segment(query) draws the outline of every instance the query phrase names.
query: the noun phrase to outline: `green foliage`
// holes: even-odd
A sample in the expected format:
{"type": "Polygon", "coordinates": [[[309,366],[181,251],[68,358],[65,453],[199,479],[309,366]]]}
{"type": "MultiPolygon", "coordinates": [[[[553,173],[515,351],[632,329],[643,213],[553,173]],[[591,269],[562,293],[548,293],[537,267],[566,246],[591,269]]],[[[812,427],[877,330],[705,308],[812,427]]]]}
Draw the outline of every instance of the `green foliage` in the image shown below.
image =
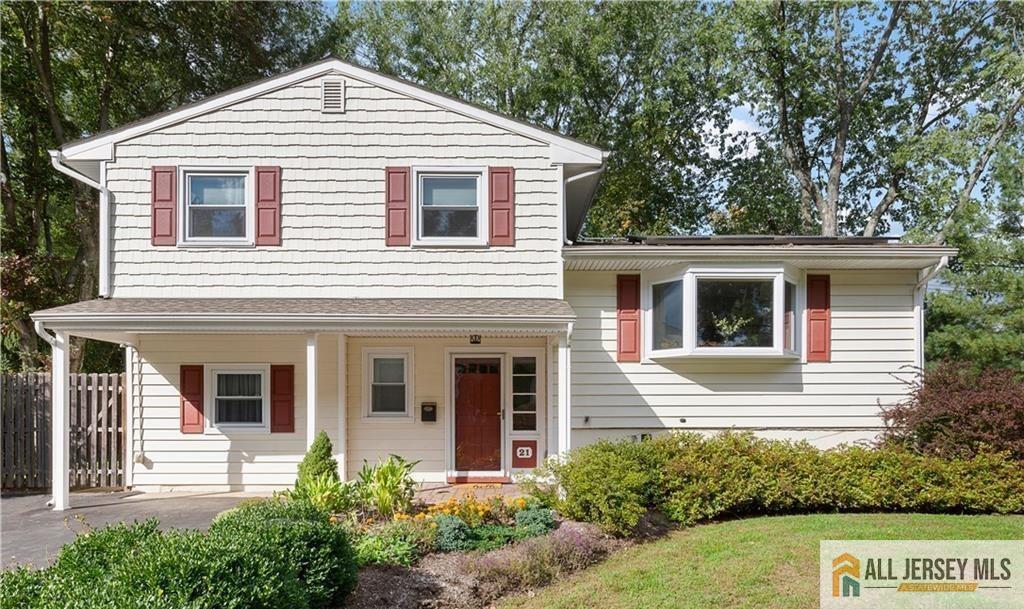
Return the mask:
{"type": "Polygon", "coordinates": [[[339,480],[336,471],[329,471],[308,479],[303,485],[297,485],[294,489],[282,491],[277,494],[284,498],[300,502],[308,502],[323,511],[333,514],[348,512],[358,506],[358,489],[355,483],[351,482],[343,483],[339,480]]]}
{"type": "Polygon", "coordinates": [[[546,507],[539,505],[533,505],[518,511],[515,515],[515,527],[520,530],[522,536],[532,536],[541,535],[555,528],[556,524],[553,511],[546,507]]]}
{"type": "Polygon", "coordinates": [[[416,484],[411,475],[419,461],[410,462],[397,455],[389,455],[388,459],[380,460],[374,467],[365,462],[358,475],[358,491],[362,504],[383,518],[392,518],[396,513],[409,513],[416,488],[416,484]]]}
{"type": "Polygon", "coordinates": [[[317,435],[298,467],[298,477],[295,485],[296,489],[305,488],[312,484],[316,484],[318,478],[325,476],[334,481],[340,481],[337,462],[333,455],[333,446],[326,432],[321,430],[317,435]]]}
{"type": "Polygon", "coordinates": [[[443,514],[434,518],[436,529],[435,546],[438,551],[445,552],[464,551],[470,549],[473,543],[472,533],[469,526],[462,520],[455,516],[443,514]]]}
{"type": "MultiPolygon", "coordinates": [[[[945,459],[923,456],[892,446],[876,449],[848,446],[822,451],[807,444],[759,439],[752,435],[727,432],[710,437],[690,433],[670,434],[644,442],[601,442],[574,450],[567,461],[537,473],[552,477],[564,490],[564,497],[555,501],[559,512],[571,518],[593,522],[612,534],[628,534],[646,509],[660,509],[676,522],[687,525],[725,515],[777,513],[828,510],[861,510],[998,513],[1024,512],[1024,470],[1006,455],[981,451],[969,459],[945,459]]],[[[549,489],[536,483],[545,499],[551,498],[549,489]]]]}
{"type": "Polygon", "coordinates": [[[355,545],[359,564],[387,564],[410,565],[423,555],[433,551],[435,547],[436,530],[432,521],[425,519],[406,519],[393,520],[377,525],[362,533],[355,545]]]}
{"type": "Polygon", "coordinates": [[[282,562],[293,566],[308,595],[310,608],[332,607],[341,603],[355,585],[355,560],[348,536],[344,529],[329,522],[326,512],[306,502],[265,500],[248,503],[226,514],[211,524],[209,536],[215,538],[250,540],[253,548],[263,548],[265,552],[278,552],[282,562]]]}
{"type": "Polygon", "coordinates": [[[185,606],[203,609],[255,607],[270,609],[321,607],[325,605],[312,603],[313,595],[306,590],[294,564],[286,560],[279,547],[251,535],[227,536],[188,531],[158,532],[155,521],[130,525],[116,525],[80,536],[60,552],[53,566],[36,572],[20,570],[0,575],[0,586],[4,591],[0,608],[39,609],[52,607],[150,609],[177,609],[185,606]]]}

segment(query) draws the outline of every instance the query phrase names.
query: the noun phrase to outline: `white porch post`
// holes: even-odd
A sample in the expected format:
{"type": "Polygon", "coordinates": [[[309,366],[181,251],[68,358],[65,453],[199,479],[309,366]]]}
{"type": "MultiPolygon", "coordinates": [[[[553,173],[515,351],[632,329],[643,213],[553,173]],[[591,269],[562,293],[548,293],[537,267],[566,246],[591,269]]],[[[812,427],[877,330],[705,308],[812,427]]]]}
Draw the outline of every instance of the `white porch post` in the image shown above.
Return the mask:
{"type": "Polygon", "coordinates": [[[69,402],[69,335],[58,331],[52,344],[52,423],[51,427],[52,437],[52,505],[54,511],[62,511],[69,508],[69,402]]]}
{"type": "Polygon", "coordinates": [[[347,467],[346,454],[347,450],[346,446],[347,416],[346,408],[347,392],[347,336],[341,333],[338,338],[338,375],[337,379],[338,387],[338,430],[337,434],[336,459],[338,463],[340,480],[345,481],[347,467]]]}
{"type": "Polygon", "coordinates": [[[567,332],[558,336],[558,364],[559,368],[558,377],[559,386],[558,391],[558,455],[565,455],[571,448],[571,359],[570,337],[572,329],[571,324],[567,332]]]}
{"type": "Polygon", "coordinates": [[[317,426],[317,333],[307,335],[306,346],[306,414],[307,418],[306,433],[306,443],[307,449],[311,446],[315,437],[317,426]]]}

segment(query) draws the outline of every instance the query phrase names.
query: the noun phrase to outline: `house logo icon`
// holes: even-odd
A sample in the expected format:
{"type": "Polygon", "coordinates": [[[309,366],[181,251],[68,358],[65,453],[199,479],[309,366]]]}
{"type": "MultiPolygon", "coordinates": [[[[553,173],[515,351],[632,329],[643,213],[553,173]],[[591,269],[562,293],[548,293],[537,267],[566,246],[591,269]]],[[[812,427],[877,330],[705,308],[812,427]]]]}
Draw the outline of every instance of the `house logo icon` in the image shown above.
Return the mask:
{"type": "Polygon", "coordinates": [[[848,553],[844,553],[832,560],[832,597],[859,597],[860,591],[860,585],[859,580],[861,571],[860,560],[848,553]]]}

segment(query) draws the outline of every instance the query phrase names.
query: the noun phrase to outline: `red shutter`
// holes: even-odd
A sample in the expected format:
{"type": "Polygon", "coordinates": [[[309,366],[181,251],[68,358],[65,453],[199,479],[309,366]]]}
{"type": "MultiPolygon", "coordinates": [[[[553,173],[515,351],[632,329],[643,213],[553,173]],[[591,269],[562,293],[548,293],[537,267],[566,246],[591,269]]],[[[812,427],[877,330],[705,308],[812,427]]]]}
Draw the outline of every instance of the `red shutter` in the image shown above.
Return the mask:
{"type": "Polygon", "coordinates": [[[294,419],[294,365],[271,365],[271,401],[270,406],[271,432],[294,432],[295,428],[294,419]]]}
{"type": "Polygon", "coordinates": [[[181,365],[179,382],[180,388],[180,431],[187,434],[202,433],[204,429],[204,367],[200,365],[181,365]]]}
{"type": "Polygon", "coordinates": [[[161,246],[176,245],[177,209],[177,168],[173,166],[154,166],[151,170],[151,243],[155,246],[161,246]]]}
{"type": "Polygon", "coordinates": [[[274,246],[281,245],[281,168],[276,166],[257,166],[255,170],[255,212],[256,216],[255,245],[260,246],[274,246]]]}
{"type": "Polygon", "coordinates": [[[830,340],[831,334],[830,311],[830,275],[807,275],[807,294],[808,336],[807,341],[808,349],[807,362],[830,362],[830,340]]]}
{"type": "Polygon", "coordinates": [[[387,167],[386,172],[385,199],[386,246],[410,246],[410,167],[387,167]]]}
{"type": "Polygon", "coordinates": [[[617,275],[617,322],[616,326],[617,340],[617,361],[622,362],[640,362],[640,275],[617,275]]]}
{"type": "Polygon", "coordinates": [[[515,231],[514,194],[514,168],[508,167],[489,167],[489,244],[493,246],[514,246],[515,231]]]}

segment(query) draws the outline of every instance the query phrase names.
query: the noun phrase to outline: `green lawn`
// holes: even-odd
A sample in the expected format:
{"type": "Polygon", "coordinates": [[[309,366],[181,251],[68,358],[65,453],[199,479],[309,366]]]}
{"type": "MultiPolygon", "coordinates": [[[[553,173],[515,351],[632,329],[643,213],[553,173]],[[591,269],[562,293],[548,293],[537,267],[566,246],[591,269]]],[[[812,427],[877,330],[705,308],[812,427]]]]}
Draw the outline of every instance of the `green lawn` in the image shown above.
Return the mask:
{"type": "Polygon", "coordinates": [[[634,609],[657,608],[731,609],[736,608],[778,609],[818,608],[818,551],[820,539],[1024,539],[1024,516],[970,516],[910,514],[828,514],[753,518],[703,525],[675,532],[663,539],[617,553],[603,563],[540,591],[534,598],[517,597],[509,599],[501,606],[507,609],[515,607],[543,609],[611,608],[634,609]]]}

